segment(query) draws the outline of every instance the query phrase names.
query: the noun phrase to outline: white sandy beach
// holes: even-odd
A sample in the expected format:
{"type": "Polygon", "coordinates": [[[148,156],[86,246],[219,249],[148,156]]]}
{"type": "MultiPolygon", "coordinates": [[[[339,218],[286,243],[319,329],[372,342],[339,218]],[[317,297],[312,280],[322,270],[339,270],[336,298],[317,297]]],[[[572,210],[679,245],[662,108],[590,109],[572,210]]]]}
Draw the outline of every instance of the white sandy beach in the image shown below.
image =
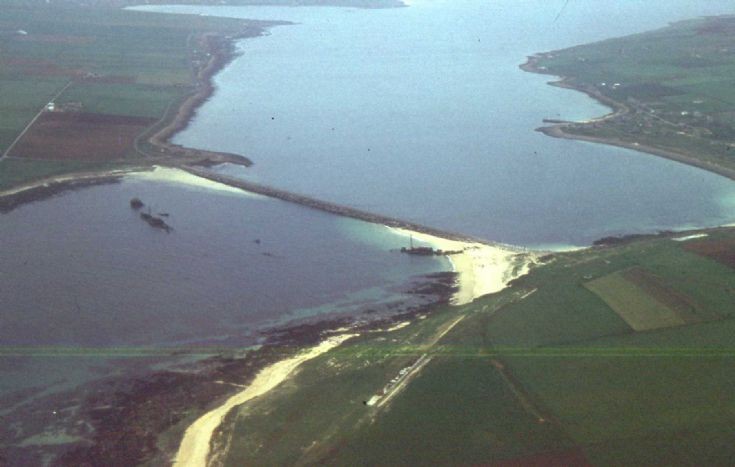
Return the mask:
{"type": "Polygon", "coordinates": [[[451,240],[423,233],[401,229],[391,228],[392,231],[407,237],[411,236],[416,241],[424,243],[435,249],[450,251],[462,250],[462,253],[446,256],[452,264],[454,272],[458,274],[458,290],[450,302],[454,305],[460,305],[468,303],[481,296],[500,291],[512,280],[527,273],[530,267],[536,261],[536,255],[530,252],[520,252],[477,242],[451,240]]]}
{"type": "Polygon", "coordinates": [[[338,346],[346,340],[358,334],[344,334],[327,338],[318,345],[303,351],[293,357],[279,361],[261,370],[252,382],[243,390],[232,396],[220,406],[204,414],[187,428],[175,458],[174,465],[178,466],[199,467],[206,467],[212,435],[229,411],[235,407],[264,394],[276,387],[288,377],[299,365],[324,353],[338,346]]]}
{"type": "Polygon", "coordinates": [[[255,193],[248,192],[238,188],[199,177],[181,169],[157,166],[151,170],[135,172],[127,175],[127,179],[154,181],[160,183],[166,183],[183,185],[188,187],[214,191],[236,195],[245,196],[257,199],[268,199],[265,197],[255,193]]]}

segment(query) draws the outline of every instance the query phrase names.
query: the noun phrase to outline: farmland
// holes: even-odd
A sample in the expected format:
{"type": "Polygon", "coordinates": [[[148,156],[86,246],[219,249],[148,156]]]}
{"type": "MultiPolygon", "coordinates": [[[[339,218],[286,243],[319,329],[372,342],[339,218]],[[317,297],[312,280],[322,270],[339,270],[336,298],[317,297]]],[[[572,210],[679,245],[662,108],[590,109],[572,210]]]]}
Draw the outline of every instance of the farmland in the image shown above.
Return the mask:
{"type": "Polygon", "coordinates": [[[603,142],[646,151],[695,165],[734,178],[735,174],[735,102],[733,74],[735,70],[735,50],[732,43],[732,33],[735,29],[735,17],[725,16],[684,21],[656,31],[535,55],[523,69],[564,77],[557,85],[583,91],[615,109],[613,116],[582,123],[564,123],[543,129],[547,134],[603,142]]]}
{"type": "Polygon", "coordinates": [[[105,114],[83,113],[60,114],[56,113],[47,113],[38,120],[14,149],[15,157],[34,159],[67,160],[115,160],[124,159],[131,150],[132,141],[149,126],[156,122],[149,119],[105,114]]]}
{"type": "Polygon", "coordinates": [[[349,341],[340,348],[304,365],[295,377],[265,397],[242,406],[230,413],[218,443],[227,465],[292,463],[296,462],[359,465],[495,464],[500,465],[645,465],[722,464],[735,454],[731,426],[735,418],[735,401],[729,389],[735,381],[735,321],[731,317],[735,300],[735,273],[705,253],[735,240],[735,229],[711,230],[707,237],[679,242],[664,236],[578,252],[558,254],[507,289],[459,309],[446,307],[398,331],[369,333],[349,341]],[[365,406],[365,402],[390,379],[425,353],[432,358],[415,379],[386,405],[365,406]],[[634,320],[652,316],[645,305],[653,303],[664,316],[682,318],[672,327],[634,330],[613,307],[615,294],[632,294],[635,299],[628,317],[634,320]],[[701,301],[686,284],[704,277],[718,280],[708,301],[701,301]],[[457,324],[437,341],[439,331],[460,317],[457,324]],[[605,290],[605,299],[589,289],[605,290]],[[675,298],[661,298],[664,289],[675,298]]]}
{"type": "Polygon", "coordinates": [[[106,161],[126,165],[146,164],[145,157],[153,148],[148,145],[138,146],[138,138],[155,125],[162,126],[172,114],[168,110],[192,94],[208,77],[200,73],[212,57],[217,57],[222,66],[230,53],[227,38],[261,34],[263,27],[272,23],[230,19],[156,14],[99,7],[82,9],[73,5],[40,8],[19,1],[16,6],[4,6],[0,26],[0,151],[4,156],[0,161],[0,189],[49,175],[77,171],[83,161],[106,161]],[[21,159],[35,161],[25,164],[15,163],[21,159]]]}
{"type": "Polygon", "coordinates": [[[587,288],[595,293],[636,331],[647,330],[698,322],[698,317],[694,311],[694,307],[688,298],[661,284],[659,280],[641,268],[633,268],[628,270],[616,272],[585,284],[587,288]]]}

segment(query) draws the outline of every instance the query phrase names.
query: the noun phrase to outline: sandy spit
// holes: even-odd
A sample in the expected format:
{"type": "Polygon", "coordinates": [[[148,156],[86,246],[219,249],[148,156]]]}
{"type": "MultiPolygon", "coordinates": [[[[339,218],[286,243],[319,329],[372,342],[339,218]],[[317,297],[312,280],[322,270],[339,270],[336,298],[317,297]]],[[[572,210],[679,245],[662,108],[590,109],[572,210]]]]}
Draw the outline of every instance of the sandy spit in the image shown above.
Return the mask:
{"type": "Polygon", "coordinates": [[[303,363],[316,357],[338,346],[347,339],[357,336],[357,334],[344,334],[330,337],[316,346],[305,350],[293,357],[275,363],[262,369],[245,389],[232,396],[221,405],[203,415],[187,428],[174,461],[174,466],[201,467],[206,467],[209,454],[210,442],[213,434],[229,411],[233,408],[268,392],[280,384],[298,367],[303,363]]]}
{"type": "Polygon", "coordinates": [[[462,253],[446,256],[452,264],[453,269],[458,275],[458,290],[450,301],[454,305],[462,305],[468,303],[484,295],[497,292],[505,288],[510,281],[527,273],[537,259],[535,253],[514,251],[502,247],[475,242],[451,240],[422,233],[403,229],[391,228],[392,231],[406,237],[412,236],[414,240],[428,244],[433,248],[448,251],[455,251],[462,250],[462,253]]]}
{"type": "Polygon", "coordinates": [[[133,180],[151,181],[161,183],[176,184],[198,189],[208,190],[236,195],[245,196],[257,199],[266,199],[264,196],[242,190],[241,189],[194,175],[186,171],[179,169],[159,166],[155,166],[152,170],[130,173],[126,178],[133,180]]]}

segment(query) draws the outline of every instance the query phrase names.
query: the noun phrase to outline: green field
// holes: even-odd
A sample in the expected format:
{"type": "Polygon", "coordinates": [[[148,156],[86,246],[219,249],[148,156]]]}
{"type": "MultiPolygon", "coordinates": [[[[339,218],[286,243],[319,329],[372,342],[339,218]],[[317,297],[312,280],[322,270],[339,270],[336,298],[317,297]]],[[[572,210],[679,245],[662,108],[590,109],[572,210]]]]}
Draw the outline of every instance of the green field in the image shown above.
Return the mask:
{"type": "Polygon", "coordinates": [[[71,172],[101,170],[116,168],[122,165],[113,163],[76,162],[43,161],[35,160],[13,159],[0,160],[0,190],[4,188],[9,188],[18,184],[29,181],[66,173],[71,172]]]}
{"type": "MultiPolygon", "coordinates": [[[[687,252],[686,243],[658,237],[618,246],[555,255],[553,260],[517,281],[510,288],[458,309],[446,307],[398,332],[366,334],[305,365],[295,377],[266,397],[234,410],[224,428],[228,447],[225,465],[280,465],[293,463],[344,465],[469,465],[478,464],[543,465],[723,465],[735,455],[735,399],[730,392],[735,380],[735,320],[730,317],[735,299],[735,273],[713,259],[687,252]],[[638,288],[633,313],[650,316],[649,302],[640,299],[667,289],[682,301],[665,303],[672,314],[691,297],[691,282],[714,279],[719,288],[709,289],[709,301],[696,301],[696,321],[680,322],[678,326],[636,332],[606,303],[615,293],[630,294],[631,278],[642,281],[638,270],[655,271],[654,289],[649,282],[638,288]],[[368,407],[362,403],[423,352],[434,358],[386,407],[368,407]],[[605,301],[588,289],[589,282],[607,285],[605,301]],[[459,316],[466,317],[432,346],[436,335],[459,316]]],[[[721,229],[696,242],[730,243],[735,237],[734,229],[721,229]]]]}
{"type": "Polygon", "coordinates": [[[681,22],[659,30],[541,54],[537,64],[541,72],[566,77],[567,83],[575,87],[610,98],[624,107],[627,113],[616,118],[594,123],[569,125],[564,128],[568,134],[605,138],[626,143],[637,143],[675,152],[730,170],[735,169],[735,57],[731,36],[735,30],[735,17],[723,16],[681,22]]]}
{"type": "MultiPolygon", "coordinates": [[[[258,34],[267,23],[233,19],[148,13],[101,7],[79,7],[73,2],[37,7],[31,2],[12,2],[4,6],[0,21],[0,145],[0,155],[4,152],[40,110],[69,83],[68,88],[54,100],[59,109],[71,104],[86,114],[100,114],[127,117],[143,117],[155,120],[162,118],[169,107],[194,91],[194,75],[207,59],[205,47],[200,39],[203,33],[214,33],[222,37],[258,34]]],[[[78,171],[79,162],[56,160],[50,163],[0,164],[0,190],[44,175],[78,171]]]]}
{"type": "Polygon", "coordinates": [[[624,271],[619,271],[589,282],[585,286],[597,295],[621,317],[632,329],[639,331],[683,325],[688,322],[673,309],[660,301],[627,278],[624,271]]]}

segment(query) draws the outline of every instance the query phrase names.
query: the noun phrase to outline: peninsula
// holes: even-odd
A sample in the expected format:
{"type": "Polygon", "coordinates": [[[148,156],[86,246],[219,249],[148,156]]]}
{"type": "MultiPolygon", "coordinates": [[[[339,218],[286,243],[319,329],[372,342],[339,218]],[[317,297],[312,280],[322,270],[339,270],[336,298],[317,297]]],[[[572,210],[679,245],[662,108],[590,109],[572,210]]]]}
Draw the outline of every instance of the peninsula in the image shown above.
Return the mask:
{"type": "Polygon", "coordinates": [[[586,122],[555,122],[538,130],[550,136],[576,139],[614,145],[649,153],[688,164],[735,179],[735,98],[732,86],[732,71],[735,67],[735,47],[731,41],[735,30],[735,16],[719,16],[679,22],[659,30],[531,56],[521,68],[527,71],[558,76],[562,79],[551,84],[584,92],[612,109],[610,114],[586,122]]]}

